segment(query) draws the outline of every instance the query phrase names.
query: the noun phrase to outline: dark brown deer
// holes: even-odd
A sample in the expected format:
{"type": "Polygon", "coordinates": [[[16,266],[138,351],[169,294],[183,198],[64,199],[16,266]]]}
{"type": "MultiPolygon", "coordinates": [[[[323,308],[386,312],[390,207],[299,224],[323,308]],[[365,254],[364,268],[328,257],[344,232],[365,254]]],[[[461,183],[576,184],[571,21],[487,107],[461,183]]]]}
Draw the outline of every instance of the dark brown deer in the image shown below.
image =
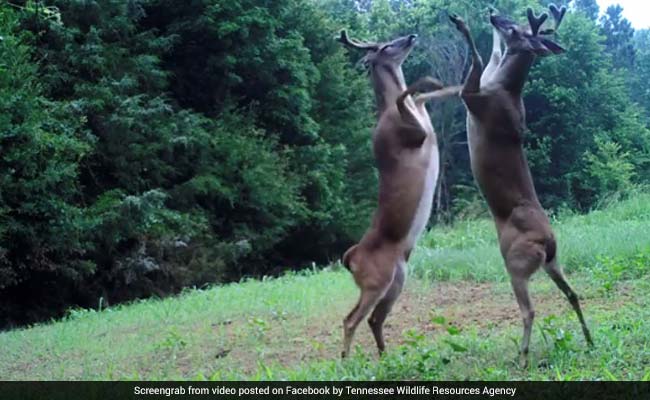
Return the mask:
{"type": "Polygon", "coordinates": [[[384,351],[383,324],[395,301],[401,293],[406,274],[405,268],[411,251],[429,219],[439,168],[438,151],[435,134],[425,107],[425,101],[459,94],[460,87],[442,88],[441,84],[430,78],[421,79],[411,87],[406,87],[401,66],[416,42],[416,35],[410,35],[384,43],[363,43],[349,38],[343,30],[339,41],[352,48],[366,51],[364,61],[368,68],[376,96],[378,111],[378,122],[373,135],[373,148],[376,164],[379,171],[379,190],[378,207],[374,214],[371,225],[359,243],[348,249],[342,258],[343,263],[351,272],[361,292],[359,301],[344,320],[344,341],[342,357],[349,354],[354,333],[359,323],[372,311],[368,322],[373,333],[380,354],[384,351]],[[415,94],[432,88],[433,92],[415,94]]]}
{"type": "MultiPolygon", "coordinates": [[[[540,27],[549,16],[545,13],[538,17],[528,8],[529,27],[525,28],[506,18],[490,14],[490,21],[493,27],[493,49],[490,61],[484,71],[482,62],[468,28],[458,16],[449,17],[468,42],[472,57],[472,65],[461,92],[461,97],[467,109],[467,130],[472,172],[488,204],[495,221],[500,248],[523,319],[523,337],[520,350],[520,363],[522,367],[527,367],[529,344],[534,315],[528,287],[530,277],[541,266],[566,296],[579,318],[586,341],[592,346],[592,341],[581,310],[578,297],[568,284],[557,258],[557,245],[549,220],[538,200],[523,147],[523,136],[525,129],[525,112],[522,96],[522,91],[529,71],[536,57],[562,53],[564,49],[547,37],[554,29],[540,31],[540,27]],[[505,54],[501,51],[502,41],[505,45],[505,54]]],[[[550,10],[558,27],[566,10],[550,5],[550,10]]]]}

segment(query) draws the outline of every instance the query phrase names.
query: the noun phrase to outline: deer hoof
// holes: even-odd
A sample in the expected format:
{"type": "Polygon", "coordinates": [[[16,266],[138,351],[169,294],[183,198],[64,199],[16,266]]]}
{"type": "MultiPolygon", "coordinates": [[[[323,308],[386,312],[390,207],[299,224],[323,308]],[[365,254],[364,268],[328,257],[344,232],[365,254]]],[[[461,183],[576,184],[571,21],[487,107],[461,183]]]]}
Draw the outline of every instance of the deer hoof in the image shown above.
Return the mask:
{"type": "Polygon", "coordinates": [[[443,88],[444,86],[440,81],[434,78],[430,77],[423,77],[414,83],[409,89],[412,93],[416,93],[431,92],[439,90],[443,88]]]}
{"type": "Polygon", "coordinates": [[[455,14],[450,14],[452,15],[449,15],[450,20],[455,24],[457,30],[461,31],[462,32],[466,32],[467,28],[464,21],[459,16],[455,14]]]}
{"type": "Polygon", "coordinates": [[[526,353],[521,352],[519,355],[519,365],[521,369],[526,369],[528,366],[528,354],[526,353]]]}

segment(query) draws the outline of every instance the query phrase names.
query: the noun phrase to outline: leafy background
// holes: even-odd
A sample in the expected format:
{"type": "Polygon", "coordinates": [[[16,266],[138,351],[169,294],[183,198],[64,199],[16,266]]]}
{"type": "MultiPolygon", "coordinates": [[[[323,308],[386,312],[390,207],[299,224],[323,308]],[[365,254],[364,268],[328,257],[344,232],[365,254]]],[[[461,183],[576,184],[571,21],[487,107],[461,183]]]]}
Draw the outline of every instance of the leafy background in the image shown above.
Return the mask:
{"type": "MultiPolygon", "coordinates": [[[[447,12],[456,12],[468,20],[485,57],[492,37],[484,15],[488,5],[520,19],[528,5],[540,10],[549,0],[327,0],[323,1],[205,0],[67,0],[13,1],[0,5],[0,197],[0,327],[9,327],[61,315],[71,306],[100,307],[144,296],[162,296],[187,287],[278,273],[334,260],[364,232],[375,204],[377,180],[370,149],[370,134],[375,121],[372,92],[365,72],[354,66],[362,55],[346,51],[333,38],[344,27],[357,37],[383,41],[409,32],[419,34],[418,46],[404,65],[407,81],[431,74],[452,85],[461,81],[468,67],[467,48],[446,19],[447,12]]],[[[599,17],[596,0],[574,0],[557,38],[567,49],[567,54],[538,61],[530,75],[525,98],[529,129],[526,145],[536,186],[544,206],[555,212],[586,211],[625,196],[650,178],[650,32],[634,30],[615,5],[599,17]]],[[[441,144],[441,174],[431,225],[482,216],[487,212],[469,171],[463,108],[459,101],[431,105],[431,116],[441,144]]]]}

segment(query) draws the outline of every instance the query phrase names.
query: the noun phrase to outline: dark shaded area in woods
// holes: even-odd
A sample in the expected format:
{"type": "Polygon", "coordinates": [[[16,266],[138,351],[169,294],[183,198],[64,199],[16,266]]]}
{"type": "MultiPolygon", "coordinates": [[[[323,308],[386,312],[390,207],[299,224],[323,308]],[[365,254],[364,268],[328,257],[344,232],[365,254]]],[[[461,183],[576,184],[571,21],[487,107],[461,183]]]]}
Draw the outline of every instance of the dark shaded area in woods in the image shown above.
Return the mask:
{"type": "MultiPolygon", "coordinates": [[[[373,98],[365,73],[354,65],[361,55],[347,52],[333,38],[343,26],[360,38],[383,39],[416,32],[420,41],[405,65],[407,82],[428,74],[450,84],[462,81],[468,64],[466,47],[445,19],[447,10],[463,16],[472,26],[482,53],[486,58],[491,36],[485,15],[489,1],[413,0],[407,1],[297,0],[277,1],[239,0],[15,1],[0,8],[0,132],[0,328],[60,316],[69,307],[100,307],[140,297],[170,294],[184,288],[271,274],[337,259],[343,250],[363,233],[375,203],[376,179],[369,142],[374,119],[373,98]]],[[[563,56],[538,61],[531,73],[526,96],[529,132],[526,145],[537,189],[546,208],[585,211],[648,181],[650,153],[650,32],[634,30],[615,6],[599,18],[595,0],[575,0],[557,39],[569,51],[563,56]]],[[[441,148],[441,174],[432,224],[485,215],[485,208],[469,172],[463,107],[458,100],[430,107],[441,148]]],[[[527,4],[541,9],[549,0],[498,0],[498,10],[522,19],[527,4]]]]}

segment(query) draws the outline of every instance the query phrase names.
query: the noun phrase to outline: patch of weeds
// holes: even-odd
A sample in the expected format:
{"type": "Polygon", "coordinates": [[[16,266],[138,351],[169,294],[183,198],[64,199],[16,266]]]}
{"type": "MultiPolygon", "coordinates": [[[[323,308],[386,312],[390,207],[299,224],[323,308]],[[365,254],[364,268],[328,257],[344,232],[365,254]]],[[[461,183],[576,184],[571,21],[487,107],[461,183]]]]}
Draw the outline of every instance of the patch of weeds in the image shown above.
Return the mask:
{"type": "Polygon", "coordinates": [[[187,341],[180,335],[176,329],[172,327],[168,330],[164,339],[160,342],[155,345],[156,349],[161,350],[166,350],[170,351],[175,352],[184,348],[188,345],[187,341]]]}
{"type": "Polygon", "coordinates": [[[550,315],[545,317],[540,325],[540,329],[544,342],[548,345],[552,345],[554,352],[561,353],[575,352],[576,350],[573,334],[559,326],[558,319],[555,315],[550,315]]]}
{"type": "Polygon", "coordinates": [[[593,276],[606,294],[611,294],[617,283],[623,280],[635,279],[647,275],[650,270],[650,248],[636,253],[632,256],[608,255],[598,255],[596,258],[597,262],[592,269],[593,276]]]}
{"type": "Polygon", "coordinates": [[[77,308],[71,308],[67,310],[66,316],[66,320],[70,321],[75,320],[79,320],[86,317],[97,313],[97,311],[93,309],[77,308]]]}
{"type": "Polygon", "coordinates": [[[258,368],[256,373],[257,374],[253,375],[252,379],[257,381],[262,380],[275,380],[275,375],[273,371],[273,368],[265,364],[264,362],[260,360],[257,364],[258,368]]]}
{"type": "MultiPolygon", "coordinates": [[[[263,301],[263,302],[267,308],[271,316],[274,320],[278,320],[282,321],[286,320],[288,315],[287,311],[283,309],[281,302],[280,304],[280,299],[274,298],[270,298],[263,301]]],[[[291,276],[290,274],[285,276],[291,276]]]]}
{"type": "Polygon", "coordinates": [[[621,281],[621,277],[625,271],[625,265],[616,257],[601,255],[596,256],[597,262],[593,269],[593,277],[599,284],[605,293],[610,294],[614,288],[617,282],[621,281]]]}
{"type": "Polygon", "coordinates": [[[310,339],[309,342],[313,350],[318,351],[320,351],[324,349],[325,347],[324,343],[320,341],[315,339],[310,339]]]}
{"type": "MultiPolygon", "coordinates": [[[[461,333],[460,329],[452,324],[451,322],[447,323],[445,316],[435,316],[435,315],[431,317],[431,323],[439,325],[444,326],[450,336],[455,336],[461,333]]],[[[460,344],[448,337],[441,339],[455,352],[467,352],[468,348],[460,344]]]]}
{"type": "Polygon", "coordinates": [[[255,335],[257,339],[261,341],[264,339],[267,332],[270,328],[269,323],[265,320],[261,318],[253,317],[248,320],[248,324],[251,328],[255,335]]]}

